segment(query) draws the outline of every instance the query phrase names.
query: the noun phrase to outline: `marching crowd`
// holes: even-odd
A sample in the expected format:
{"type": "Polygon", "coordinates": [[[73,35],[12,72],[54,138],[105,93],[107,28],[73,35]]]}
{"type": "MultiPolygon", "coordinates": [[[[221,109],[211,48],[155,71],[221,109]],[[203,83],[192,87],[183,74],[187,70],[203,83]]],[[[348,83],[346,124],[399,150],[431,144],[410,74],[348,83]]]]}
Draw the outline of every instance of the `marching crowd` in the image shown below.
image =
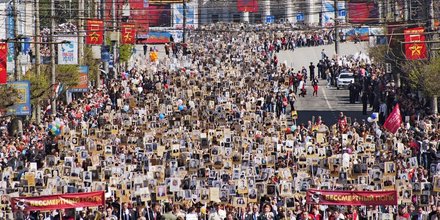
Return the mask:
{"type": "Polygon", "coordinates": [[[329,57],[324,50],[320,60],[298,71],[277,60],[277,47],[293,49],[288,42],[295,40],[295,47],[321,45],[324,39],[331,44],[331,35],[286,34],[279,38],[279,32],[243,31],[243,25],[210,26],[191,34],[185,52],[146,62],[150,58],[146,54],[135,56],[135,66],[105,81],[104,85],[77,96],[71,103],[61,103],[55,114],[48,107],[42,124],[25,123],[22,134],[12,135],[11,118],[0,121],[1,212],[0,219],[112,219],[129,220],[140,219],[157,220],[196,219],[219,220],[294,220],[389,219],[393,216],[402,219],[440,219],[439,189],[440,157],[438,150],[438,116],[431,113],[415,95],[396,87],[391,77],[367,60],[350,57],[329,57]],[[334,85],[335,78],[344,69],[356,74],[357,94],[352,97],[364,104],[364,114],[373,111],[379,113],[378,121],[357,119],[349,121],[342,111],[336,124],[329,124],[319,116],[303,124],[293,123],[298,116],[312,119],[312,115],[300,115],[295,109],[296,99],[317,94],[319,80],[327,80],[329,86],[334,85]],[[306,204],[305,193],[310,188],[338,190],[373,190],[396,189],[399,194],[399,206],[327,206],[306,204]],[[106,205],[75,210],[56,210],[52,212],[30,212],[10,205],[11,197],[99,191],[106,191],[106,205]],[[389,132],[381,126],[396,103],[400,104],[403,124],[396,134],[389,132]],[[307,95],[306,85],[312,85],[314,93],[307,95]]]}

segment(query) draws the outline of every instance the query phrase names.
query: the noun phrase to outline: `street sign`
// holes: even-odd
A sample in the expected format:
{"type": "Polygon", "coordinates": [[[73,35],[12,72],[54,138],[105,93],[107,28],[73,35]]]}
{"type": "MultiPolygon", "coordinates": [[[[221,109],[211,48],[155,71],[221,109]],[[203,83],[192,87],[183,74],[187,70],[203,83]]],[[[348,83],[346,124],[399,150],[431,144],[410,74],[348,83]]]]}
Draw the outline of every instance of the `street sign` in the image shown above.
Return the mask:
{"type": "Polygon", "coordinates": [[[304,21],[304,13],[300,12],[301,13],[297,13],[296,18],[297,22],[302,21],[304,21]]]}
{"type": "Polygon", "coordinates": [[[340,9],[338,15],[339,13],[339,17],[345,17],[346,15],[346,10],[344,9],[340,9]]]}
{"type": "Polygon", "coordinates": [[[266,23],[271,24],[269,23],[274,23],[275,19],[275,17],[273,16],[266,16],[266,23]]]}
{"type": "Polygon", "coordinates": [[[386,73],[392,73],[392,67],[391,63],[387,63],[385,64],[386,66],[386,73]]]}
{"type": "Polygon", "coordinates": [[[110,52],[110,47],[108,46],[102,46],[101,51],[101,60],[104,62],[109,62],[110,60],[110,55],[109,50],[110,52]]]}

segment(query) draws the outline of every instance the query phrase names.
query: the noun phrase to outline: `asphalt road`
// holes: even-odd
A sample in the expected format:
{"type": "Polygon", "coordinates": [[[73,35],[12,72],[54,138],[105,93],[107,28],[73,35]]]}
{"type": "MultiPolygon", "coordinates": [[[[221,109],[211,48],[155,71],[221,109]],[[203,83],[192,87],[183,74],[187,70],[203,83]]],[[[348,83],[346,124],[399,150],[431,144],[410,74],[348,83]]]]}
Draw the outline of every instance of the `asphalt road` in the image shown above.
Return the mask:
{"type": "MultiPolygon", "coordinates": [[[[336,123],[339,113],[342,112],[353,120],[356,118],[358,120],[366,119],[369,115],[363,116],[362,113],[362,107],[360,103],[354,104],[349,104],[349,95],[348,90],[344,89],[338,90],[332,87],[326,87],[327,82],[324,80],[320,80],[319,84],[320,84],[317,97],[312,96],[313,89],[308,81],[306,97],[298,97],[295,105],[298,112],[299,117],[296,121],[297,124],[304,123],[312,119],[313,116],[321,116],[324,121],[329,125],[336,123]]],[[[315,65],[320,58],[322,49],[326,52],[327,56],[333,57],[334,53],[334,45],[324,45],[326,46],[298,48],[293,51],[282,51],[277,54],[280,63],[285,62],[289,66],[293,66],[297,71],[303,66],[307,68],[312,61],[315,65]]],[[[358,52],[366,52],[367,45],[366,43],[358,44],[348,42],[340,44],[340,55],[352,55],[358,52]]],[[[136,48],[137,52],[135,58],[141,60],[148,59],[148,55],[143,57],[143,50],[142,45],[137,45],[136,48]]],[[[159,50],[159,58],[164,57],[165,55],[163,45],[148,45],[149,47],[154,46],[159,50]]]]}
{"type": "MultiPolygon", "coordinates": [[[[304,98],[298,96],[295,106],[298,112],[298,118],[296,121],[297,124],[306,123],[314,117],[316,118],[319,116],[329,125],[336,123],[340,112],[342,112],[353,120],[356,118],[358,120],[366,119],[369,115],[362,115],[362,106],[359,102],[355,104],[349,104],[349,93],[347,89],[342,89],[338,90],[333,87],[327,87],[327,80],[320,80],[319,85],[318,96],[312,97],[313,89],[308,81],[306,85],[307,94],[304,98]]],[[[334,53],[334,45],[324,45],[326,46],[299,48],[295,49],[295,51],[281,51],[278,55],[279,62],[286,62],[288,66],[293,66],[297,71],[304,65],[307,69],[312,61],[315,65],[320,58],[322,49],[326,52],[327,56],[332,57],[334,53]]],[[[340,46],[340,55],[353,55],[358,52],[366,52],[367,44],[342,43],[340,46]]]]}

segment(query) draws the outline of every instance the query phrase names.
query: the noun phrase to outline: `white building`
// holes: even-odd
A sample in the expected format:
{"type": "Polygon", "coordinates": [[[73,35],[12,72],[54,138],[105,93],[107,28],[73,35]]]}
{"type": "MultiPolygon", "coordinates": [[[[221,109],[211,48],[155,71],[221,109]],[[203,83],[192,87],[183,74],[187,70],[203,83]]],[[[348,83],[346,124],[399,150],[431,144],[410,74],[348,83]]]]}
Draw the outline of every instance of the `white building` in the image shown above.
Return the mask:
{"type": "Polygon", "coordinates": [[[315,26],[320,24],[320,20],[322,0],[258,0],[258,12],[253,13],[245,12],[239,12],[237,9],[237,1],[215,0],[199,0],[199,20],[201,24],[206,24],[216,22],[242,22],[259,23],[266,22],[267,17],[269,16],[273,17],[275,21],[288,21],[292,23],[298,23],[315,26]]]}

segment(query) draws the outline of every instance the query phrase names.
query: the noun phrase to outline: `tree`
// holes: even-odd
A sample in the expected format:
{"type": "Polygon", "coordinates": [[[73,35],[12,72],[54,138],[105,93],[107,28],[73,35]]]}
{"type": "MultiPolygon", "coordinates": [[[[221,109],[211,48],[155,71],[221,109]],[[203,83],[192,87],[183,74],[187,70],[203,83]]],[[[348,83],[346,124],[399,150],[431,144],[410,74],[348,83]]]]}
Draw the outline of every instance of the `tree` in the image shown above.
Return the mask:
{"type": "Polygon", "coordinates": [[[97,74],[100,74],[99,66],[99,62],[98,60],[93,58],[93,54],[92,49],[90,46],[86,46],[85,48],[84,46],[84,56],[83,61],[84,65],[88,66],[89,68],[89,80],[91,81],[95,81],[97,78],[97,74]]]}
{"type": "Polygon", "coordinates": [[[48,74],[44,74],[38,75],[34,74],[33,70],[32,69],[28,71],[24,77],[24,79],[29,80],[31,85],[30,88],[31,98],[31,102],[33,105],[37,104],[38,99],[41,98],[48,98],[50,89],[51,88],[50,81],[48,74]]]}
{"type": "Polygon", "coordinates": [[[18,94],[17,90],[15,90],[12,86],[5,84],[4,85],[0,85],[0,110],[5,109],[13,105],[18,94]]]}
{"type": "Polygon", "coordinates": [[[435,59],[431,59],[429,63],[423,69],[422,75],[423,89],[427,95],[431,96],[432,97],[436,97],[440,96],[440,74],[439,76],[440,70],[440,58],[433,58],[435,59]]]}
{"type": "MultiPolygon", "coordinates": [[[[38,98],[44,99],[49,98],[52,93],[53,89],[53,85],[51,85],[51,72],[50,65],[41,65],[41,75],[35,75],[33,68],[28,71],[24,77],[24,79],[29,80],[31,84],[31,101],[34,105],[38,98]]],[[[64,88],[67,88],[75,86],[78,84],[80,75],[78,65],[56,65],[56,82],[62,83],[64,86],[64,88]]]]}
{"type": "Polygon", "coordinates": [[[128,61],[130,58],[132,54],[133,49],[133,45],[125,44],[124,44],[120,46],[120,51],[119,49],[120,57],[120,62],[128,62],[128,61]]]}
{"type": "Polygon", "coordinates": [[[386,55],[388,50],[388,46],[386,45],[380,45],[373,47],[369,47],[368,52],[370,59],[372,59],[373,62],[377,64],[383,64],[387,62],[386,55]]]}

